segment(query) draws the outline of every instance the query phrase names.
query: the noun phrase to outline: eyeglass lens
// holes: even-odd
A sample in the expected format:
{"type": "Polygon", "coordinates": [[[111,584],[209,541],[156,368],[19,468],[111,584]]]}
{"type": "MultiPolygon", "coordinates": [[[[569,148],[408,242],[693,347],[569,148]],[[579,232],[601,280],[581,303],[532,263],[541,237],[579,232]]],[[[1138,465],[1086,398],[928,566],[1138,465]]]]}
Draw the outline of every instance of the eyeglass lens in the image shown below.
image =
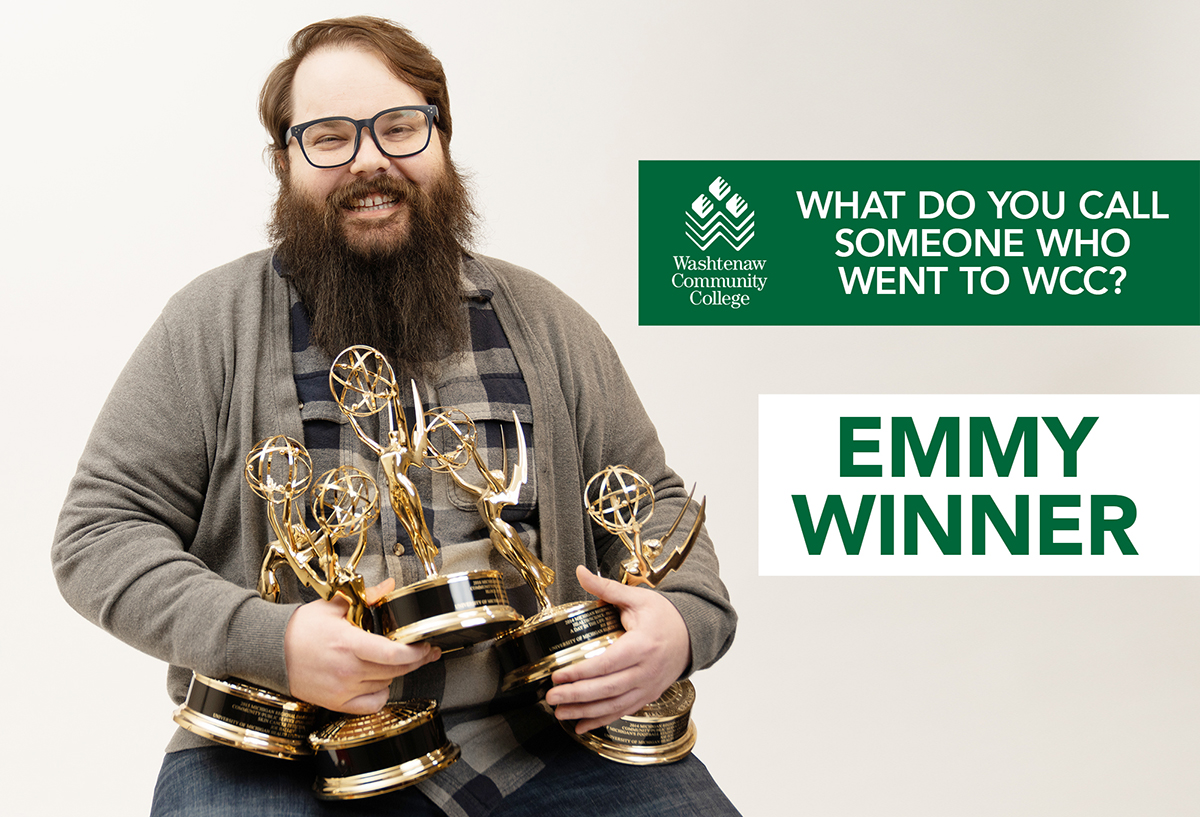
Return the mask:
{"type": "MultiPolygon", "coordinates": [[[[339,118],[316,123],[305,128],[301,136],[301,145],[307,158],[315,165],[321,167],[336,166],[350,161],[355,150],[356,124],[339,118]]],[[[375,120],[373,129],[379,145],[384,153],[396,157],[417,153],[424,149],[430,136],[430,123],[423,111],[401,110],[387,113],[375,120]]]]}

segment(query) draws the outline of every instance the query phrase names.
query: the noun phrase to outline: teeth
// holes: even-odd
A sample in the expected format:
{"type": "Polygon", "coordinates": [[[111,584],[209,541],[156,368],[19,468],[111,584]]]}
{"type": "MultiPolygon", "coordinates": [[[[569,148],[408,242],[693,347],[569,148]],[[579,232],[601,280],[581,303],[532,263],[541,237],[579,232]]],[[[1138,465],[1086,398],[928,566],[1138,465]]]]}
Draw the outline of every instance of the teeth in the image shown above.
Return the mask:
{"type": "Polygon", "coordinates": [[[375,210],[390,206],[394,203],[394,199],[386,198],[380,194],[371,194],[369,196],[354,200],[351,205],[353,209],[363,211],[375,210]]]}

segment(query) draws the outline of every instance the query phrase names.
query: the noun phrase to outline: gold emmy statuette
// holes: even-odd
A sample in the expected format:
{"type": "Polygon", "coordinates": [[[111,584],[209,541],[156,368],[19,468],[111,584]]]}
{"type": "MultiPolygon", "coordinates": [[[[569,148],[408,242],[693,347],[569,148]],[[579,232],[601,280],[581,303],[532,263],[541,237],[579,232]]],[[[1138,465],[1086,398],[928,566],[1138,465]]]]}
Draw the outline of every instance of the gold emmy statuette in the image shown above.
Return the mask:
{"type": "MultiPolygon", "coordinates": [[[[324,712],[318,706],[270,691],[236,678],[219,680],[194,672],[185,701],[174,713],[174,721],[185,729],[213,741],[268,756],[291,759],[313,754],[308,736],[319,724],[324,712]]],[[[311,478],[311,464],[298,444],[274,449],[274,455],[265,453],[260,446],[247,462],[246,474],[252,488],[261,496],[282,501],[305,491],[311,478]]],[[[258,591],[265,600],[278,601],[278,587],[274,574],[276,562],[283,558],[284,549],[278,540],[268,544],[258,583],[258,591]]]]}
{"type": "MultiPolygon", "coordinates": [[[[321,532],[315,534],[306,524],[302,499],[311,480],[311,459],[301,444],[284,436],[276,436],[258,444],[247,457],[246,478],[252,489],[269,502],[269,520],[278,539],[268,548],[260,573],[260,592],[267,596],[280,592],[274,571],[285,562],[301,582],[327,600],[339,597],[348,602],[347,621],[365,630],[374,631],[374,618],[357,565],[366,549],[369,528],[378,515],[379,491],[372,477],[357,468],[343,466],[324,473],[313,489],[311,510],[321,532]],[[355,536],[359,541],[345,565],[338,555],[337,542],[355,536]]],[[[356,799],[408,786],[456,762],[460,749],[446,739],[435,701],[418,701],[391,705],[372,717],[339,717],[314,734],[304,735],[310,751],[318,754],[319,775],[313,789],[324,799],[356,799]],[[412,747],[430,746],[416,756],[412,747]]]]}
{"type": "Polygon", "coordinates": [[[464,647],[505,632],[523,619],[511,606],[498,570],[475,570],[439,575],[435,561],[438,552],[426,525],[421,500],[408,474],[409,468],[422,467],[428,450],[428,435],[421,401],[414,381],[412,387],[415,415],[414,427],[409,430],[392,368],[382,354],[369,346],[353,346],[340,353],[330,369],[330,388],[340,408],[349,419],[358,437],[378,456],[387,482],[391,505],[425,571],[426,578],[391,592],[378,603],[380,626],[384,635],[402,643],[425,641],[446,651],[464,647]],[[359,420],[382,412],[387,411],[387,443],[381,443],[366,435],[359,420]]]}
{"type": "MultiPolygon", "coordinates": [[[[521,626],[500,637],[496,645],[502,673],[501,690],[508,693],[530,685],[548,687],[550,675],[558,669],[596,655],[613,644],[623,631],[618,610],[606,602],[594,600],[551,606],[545,589],[553,580],[553,572],[527,554],[514,554],[533,562],[523,566],[510,556],[533,587],[541,607],[540,611],[521,626]]],[[[624,583],[654,586],[681,563],[693,545],[701,527],[704,511],[703,502],[687,540],[658,568],[653,567],[653,561],[682,519],[688,502],[663,539],[640,544],[641,523],[637,522],[636,514],[641,502],[648,498],[652,512],[654,496],[644,479],[623,467],[613,467],[593,477],[587,487],[588,513],[602,525],[621,538],[634,556],[625,566],[624,583]],[[607,526],[616,513],[614,504],[618,499],[623,502],[621,514],[632,514],[633,529],[623,520],[620,533],[607,526]],[[629,482],[618,489],[608,487],[608,480],[600,478],[611,473],[614,480],[620,475],[629,482]],[[588,498],[594,486],[604,493],[594,501],[588,498]]]]}
{"type": "Polygon", "coordinates": [[[397,704],[390,704],[378,713],[337,720],[311,736],[311,741],[317,756],[317,780],[313,788],[319,798],[345,800],[374,796],[406,787],[454,763],[459,757],[459,746],[447,740],[434,700],[415,699],[397,704]]]}
{"type": "MultiPolygon", "coordinates": [[[[684,542],[656,565],[665,545],[683,518],[683,509],[662,539],[642,540],[640,530],[653,512],[654,499],[653,490],[643,477],[623,466],[611,466],[593,477],[588,483],[585,496],[588,513],[599,525],[620,538],[631,554],[623,566],[623,584],[654,588],[672,571],[681,565],[695,543],[705,517],[705,501],[701,501],[697,515],[684,542]],[[647,498],[650,506],[640,520],[639,514],[647,498]]],[[[684,757],[691,751],[696,739],[696,728],[690,717],[696,691],[689,680],[674,682],[658,699],[633,714],[621,718],[608,725],[580,735],[564,724],[575,739],[591,750],[610,760],[631,765],[648,765],[674,762],[684,757]]]]}

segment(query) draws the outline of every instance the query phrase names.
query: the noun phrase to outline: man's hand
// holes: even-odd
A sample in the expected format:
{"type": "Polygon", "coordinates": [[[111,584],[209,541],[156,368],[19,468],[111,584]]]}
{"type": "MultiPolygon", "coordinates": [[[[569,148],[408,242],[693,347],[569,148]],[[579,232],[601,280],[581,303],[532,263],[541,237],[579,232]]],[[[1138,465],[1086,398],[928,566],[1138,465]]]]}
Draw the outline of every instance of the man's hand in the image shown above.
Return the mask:
{"type": "MultiPolygon", "coordinates": [[[[439,658],[442,651],[423,643],[399,644],[383,636],[371,634],[351,624],[345,617],[349,608],[346,600],[336,597],[330,601],[319,600],[300,606],[292,616],[285,631],[285,657],[291,695],[331,710],[353,714],[368,714],[378,711],[388,702],[390,681],[439,658]]],[[[392,589],[395,581],[388,579],[367,591],[367,599],[372,602],[392,589]]]]}
{"type": "Polygon", "coordinates": [[[580,565],[576,573],[584,590],[618,607],[625,634],[601,654],[555,672],[552,676],[554,687],[547,693],[546,700],[560,720],[579,720],[575,731],[580,734],[607,724],[624,715],[631,714],[659,697],[686,669],[690,661],[690,641],[686,625],[673,604],[654,590],[629,586],[594,575],[580,565]]]}

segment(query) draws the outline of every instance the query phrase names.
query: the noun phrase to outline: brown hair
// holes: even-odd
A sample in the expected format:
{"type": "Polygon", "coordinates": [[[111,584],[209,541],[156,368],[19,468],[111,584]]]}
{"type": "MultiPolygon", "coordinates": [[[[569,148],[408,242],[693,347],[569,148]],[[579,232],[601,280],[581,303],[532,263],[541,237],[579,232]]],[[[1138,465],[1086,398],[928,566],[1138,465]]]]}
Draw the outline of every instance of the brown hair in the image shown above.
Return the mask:
{"type": "Polygon", "coordinates": [[[439,112],[436,126],[442,132],[444,149],[448,147],[452,129],[448,92],[442,64],[423,43],[419,41],[405,28],[385,19],[365,16],[328,20],[308,25],[293,36],[289,44],[289,55],[271,71],[259,95],[259,118],[271,138],[268,150],[276,160],[272,164],[277,174],[285,172],[287,147],[282,134],[292,118],[292,90],[295,73],[302,60],[316,50],[327,47],[350,47],[363,49],[377,55],[398,78],[423,94],[429,104],[437,105],[439,112]]]}

